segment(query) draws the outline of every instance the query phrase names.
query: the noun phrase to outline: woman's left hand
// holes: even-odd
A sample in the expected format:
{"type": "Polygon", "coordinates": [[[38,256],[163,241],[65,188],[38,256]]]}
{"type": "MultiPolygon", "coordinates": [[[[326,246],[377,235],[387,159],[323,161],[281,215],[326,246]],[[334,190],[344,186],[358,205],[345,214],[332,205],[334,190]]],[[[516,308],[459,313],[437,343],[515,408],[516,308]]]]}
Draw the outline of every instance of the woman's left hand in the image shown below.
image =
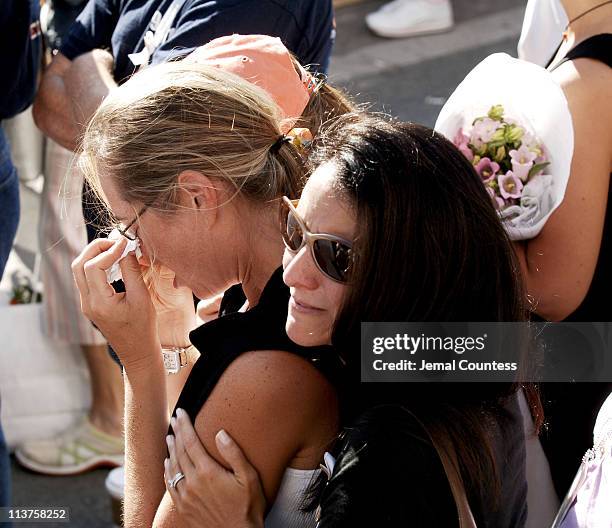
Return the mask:
{"type": "Polygon", "coordinates": [[[189,332],[194,329],[197,324],[192,291],[186,287],[174,287],[175,274],[172,270],[158,263],[151,267],[148,263],[139,262],[145,271],[144,279],[157,314],[158,334],[162,345],[189,346],[189,332]]]}
{"type": "Polygon", "coordinates": [[[263,528],[264,515],[266,504],[259,476],[238,445],[222,430],[214,437],[220,454],[232,471],[226,469],[210,456],[202,444],[187,415],[183,410],[177,409],[177,418],[172,418],[171,423],[175,436],[168,436],[167,441],[170,458],[166,459],[164,476],[167,489],[171,496],[181,520],[181,526],[188,528],[200,528],[204,526],[211,528],[263,528]],[[170,481],[180,473],[184,475],[173,487],[169,485],[170,481]]]}
{"type": "Polygon", "coordinates": [[[82,312],[96,325],[118,354],[122,363],[127,370],[134,366],[149,362],[152,355],[158,353],[159,345],[156,312],[142,277],[141,268],[134,254],[130,254],[120,261],[121,270],[126,291],[118,294],[107,281],[106,271],[120,258],[127,241],[123,239],[114,241],[107,239],[97,239],[90,243],[72,263],[72,269],[80,295],[82,312]]]}

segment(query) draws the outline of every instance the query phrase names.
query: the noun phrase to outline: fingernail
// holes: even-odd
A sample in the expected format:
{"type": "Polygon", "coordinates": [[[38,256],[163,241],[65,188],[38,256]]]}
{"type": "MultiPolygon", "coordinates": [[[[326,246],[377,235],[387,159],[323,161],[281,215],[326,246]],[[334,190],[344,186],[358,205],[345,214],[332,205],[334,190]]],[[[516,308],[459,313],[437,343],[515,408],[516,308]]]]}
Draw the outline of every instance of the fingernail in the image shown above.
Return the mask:
{"type": "Polygon", "coordinates": [[[174,428],[176,424],[176,418],[172,417],[170,421],[170,426],[171,424],[172,428],[174,428]]]}
{"type": "Polygon", "coordinates": [[[167,468],[169,465],[169,458],[165,458],[164,463],[165,468],[167,468]]]}
{"type": "Polygon", "coordinates": [[[183,409],[179,408],[177,408],[176,413],[177,418],[181,419],[185,417],[186,415],[185,411],[183,409]]]}
{"type": "Polygon", "coordinates": [[[171,435],[167,435],[166,438],[166,442],[169,447],[173,441],[173,436],[171,435]]]}
{"type": "Polygon", "coordinates": [[[230,444],[230,439],[229,435],[224,431],[226,430],[221,429],[217,434],[216,436],[220,443],[226,446],[230,444]]]}

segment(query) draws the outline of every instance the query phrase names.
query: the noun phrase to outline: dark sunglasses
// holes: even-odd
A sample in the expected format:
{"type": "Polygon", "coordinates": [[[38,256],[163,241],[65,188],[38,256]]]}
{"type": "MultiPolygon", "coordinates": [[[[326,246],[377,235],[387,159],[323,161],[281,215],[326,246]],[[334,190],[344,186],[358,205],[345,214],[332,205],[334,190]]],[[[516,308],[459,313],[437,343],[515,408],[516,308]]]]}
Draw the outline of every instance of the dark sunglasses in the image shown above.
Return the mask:
{"type": "Polygon", "coordinates": [[[327,234],[316,234],[309,231],[305,223],[296,210],[298,200],[290,200],[286,195],[283,199],[281,214],[281,232],[286,249],[297,254],[307,243],[310,248],[312,257],[319,270],[326,276],[335,281],[341,283],[347,282],[352,260],[352,243],[342,238],[327,234]]]}

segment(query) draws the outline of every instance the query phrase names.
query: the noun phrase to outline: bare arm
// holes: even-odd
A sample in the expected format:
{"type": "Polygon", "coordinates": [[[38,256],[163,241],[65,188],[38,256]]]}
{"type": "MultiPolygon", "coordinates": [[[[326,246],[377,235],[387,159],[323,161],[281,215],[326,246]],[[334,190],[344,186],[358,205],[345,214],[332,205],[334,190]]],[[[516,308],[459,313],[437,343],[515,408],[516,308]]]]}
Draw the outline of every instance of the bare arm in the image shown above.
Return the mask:
{"type": "Polygon", "coordinates": [[[95,49],[74,59],[71,67],[66,74],[66,88],[72,104],[73,112],[79,131],[79,137],[93,115],[104,99],[112,89],[117,87],[112,74],[115,61],[109,52],[99,49],[95,49]]]}
{"type": "MultiPolygon", "coordinates": [[[[160,341],[162,345],[169,346],[190,347],[189,332],[196,327],[195,314],[191,297],[191,292],[189,292],[189,298],[186,299],[185,310],[181,310],[176,312],[158,314],[158,330],[160,341]]],[[[170,416],[174,408],[194,364],[199,357],[197,350],[192,349],[188,358],[188,364],[176,374],[167,374],[166,380],[168,416],[170,416]]]]}
{"type": "Polygon", "coordinates": [[[73,151],[76,147],[76,140],[78,132],[70,101],[65,86],[64,78],[72,63],[62,54],[58,53],[47,68],[42,78],[38,93],[33,106],[33,116],[37,126],[48,136],[64,147],[73,151]]]}
{"type": "MultiPolygon", "coordinates": [[[[185,312],[177,318],[169,314],[165,317],[161,315],[158,324],[158,329],[162,344],[169,344],[181,346],[189,346],[189,332],[195,328],[219,317],[219,308],[223,295],[223,293],[213,298],[199,301],[196,316],[191,312],[185,316],[185,312]],[[172,329],[168,334],[167,329],[172,329]]],[[[179,397],[195,363],[199,357],[199,352],[193,348],[188,359],[188,364],[177,373],[168,375],[167,380],[167,391],[169,415],[173,412],[179,397]]],[[[193,306],[191,297],[188,303],[193,306]]]]}
{"type": "Polygon", "coordinates": [[[591,61],[579,60],[562,65],[554,74],[566,94],[573,120],[575,143],[570,177],[563,202],[551,216],[542,231],[535,239],[515,245],[525,279],[528,292],[536,313],[549,320],[562,320],[573,312],[585,298],[593,277],[599,254],[606,211],[612,155],[612,131],[610,125],[612,113],[608,104],[610,82],[612,78],[608,67],[591,61]]]}
{"type": "MultiPolygon", "coordinates": [[[[260,476],[268,507],[273,503],[286,467],[291,463],[292,467],[315,468],[328,442],[332,440],[336,432],[337,422],[335,411],[336,402],[333,389],[315,369],[301,358],[285,352],[269,352],[259,351],[245,354],[232,363],[219,382],[197,417],[195,429],[205,448],[219,463],[226,465],[216,446],[215,435],[219,429],[224,428],[242,447],[246,456],[260,476]]],[[[154,524],[155,528],[179,526],[177,514],[170,495],[166,493],[159,507],[154,524]]]]}
{"type": "Polygon", "coordinates": [[[73,262],[72,268],[81,299],[83,314],[95,323],[118,354],[125,369],[126,489],[125,508],[125,527],[141,528],[150,526],[164,491],[163,476],[163,461],[166,454],[164,439],[168,424],[165,377],[157,328],[157,316],[148,290],[143,280],[141,268],[133,252],[121,261],[120,265],[126,289],[126,293],[118,293],[107,283],[106,270],[119,259],[126,245],[126,240],[98,239],[89,244],[73,262]]]}
{"type": "Polygon", "coordinates": [[[116,84],[112,76],[113,60],[110,54],[102,50],[93,50],[71,61],[60,53],[56,55],[43,76],[38,94],[34,102],[33,113],[36,124],[45,134],[64,147],[72,150],[76,149],[84,127],[104,98],[116,84]]]}
{"type": "Polygon", "coordinates": [[[126,370],[124,375],[125,389],[125,435],[126,439],[125,460],[125,483],[124,524],[125,528],[143,528],[151,526],[156,510],[165,490],[163,478],[163,462],[166,455],[165,439],[169,422],[167,412],[167,405],[165,387],[166,375],[161,360],[161,349],[157,343],[157,352],[150,364],[140,369],[126,370]]]}
{"type": "MultiPolygon", "coordinates": [[[[183,312],[177,319],[168,314],[169,320],[164,320],[164,316],[160,316],[158,327],[162,343],[189,346],[189,332],[195,328],[219,317],[219,308],[223,294],[219,295],[210,299],[201,300],[198,305],[196,314],[183,312]],[[168,328],[172,329],[171,334],[165,334],[168,328]]],[[[192,369],[200,354],[194,347],[188,359],[188,365],[175,374],[168,375],[167,382],[167,388],[169,415],[171,415],[192,369]]],[[[188,305],[193,306],[191,297],[188,305]]]]}
{"type": "MultiPolygon", "coordinates": [[[[164,316],[159,316],[158,329],[162,344],[184,344],[189,347],[189,332],[199,326],[215,319],[219,316],[219,308],[224,294],[220,294],[212,298],[199,301],[195,317],[192,311],[182,313],[178,318],[169,315],[169,320],[164,320],[164,316]],[[172,329],[171,334],[165,334],[168,328],[172,329]]],[[[199,357],[199,353],[194,347],[188,359],[188,365],[180,370],[177,374],[169,375],[167,379],[167,388],[169,415],[171,415],[182,390],[196,361],[199,357]]],[[[193,306],[191,297],[188,305],[193,306]]]]}

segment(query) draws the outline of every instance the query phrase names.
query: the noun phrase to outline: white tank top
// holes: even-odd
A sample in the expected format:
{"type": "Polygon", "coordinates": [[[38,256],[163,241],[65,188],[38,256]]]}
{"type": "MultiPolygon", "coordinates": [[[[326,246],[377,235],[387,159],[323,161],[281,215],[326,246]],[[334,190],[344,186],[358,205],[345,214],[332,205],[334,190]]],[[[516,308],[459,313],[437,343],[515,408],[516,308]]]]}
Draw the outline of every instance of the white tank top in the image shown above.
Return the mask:
{"type": "Polygon", "coordinates": [[[265,520],[265,528],[301,528],[310,527],[314,528],[316,526],[315,511],[305,513],[301,511],[305,504],[306,493],[311,483],[317,479],[321,469],[305,470],[287,468],[284,473],[276,499],[270,511],[265,520]]]}

